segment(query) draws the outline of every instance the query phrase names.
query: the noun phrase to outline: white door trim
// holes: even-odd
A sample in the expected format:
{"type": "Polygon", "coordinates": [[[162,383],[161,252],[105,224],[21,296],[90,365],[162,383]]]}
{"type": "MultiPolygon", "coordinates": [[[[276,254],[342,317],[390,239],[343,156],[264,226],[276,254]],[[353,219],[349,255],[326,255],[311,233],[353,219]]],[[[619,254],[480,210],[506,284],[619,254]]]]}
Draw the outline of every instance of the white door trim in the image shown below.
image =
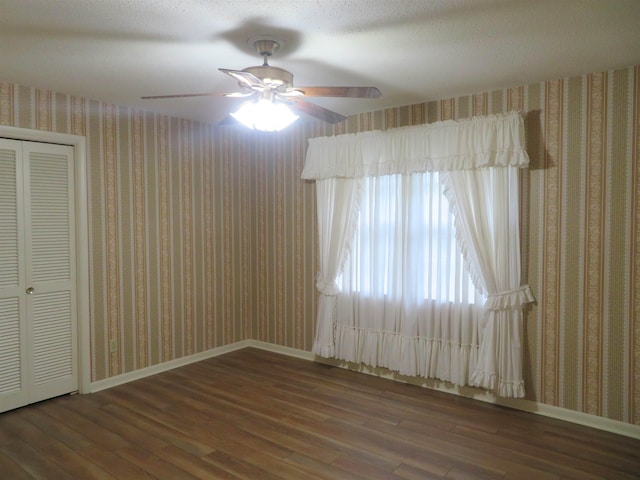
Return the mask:
{"type": "Polygon", "coordinates": [[[88,209],[86,138],[82,136],[6,126],[0,125],[0,137],[21,140],[68,145],[74,147],[75,181],[76,235],[76,274],[77,286],[76,297],[77,301],[78,351],[79,393],[90,393],[91,375],[89,287],[89,258],[88,209]]]}

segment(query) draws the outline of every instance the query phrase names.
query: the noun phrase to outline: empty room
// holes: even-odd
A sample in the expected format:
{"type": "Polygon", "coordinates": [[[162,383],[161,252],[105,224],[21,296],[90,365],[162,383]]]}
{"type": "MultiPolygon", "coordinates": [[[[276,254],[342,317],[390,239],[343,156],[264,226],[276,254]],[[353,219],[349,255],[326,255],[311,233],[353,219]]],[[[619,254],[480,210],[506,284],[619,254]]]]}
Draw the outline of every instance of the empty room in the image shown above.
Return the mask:
{"type": "Polygon", "coordinates": [[[0,0],[0,479],[640,479],[640,1],[631,0],[0,0]]]}

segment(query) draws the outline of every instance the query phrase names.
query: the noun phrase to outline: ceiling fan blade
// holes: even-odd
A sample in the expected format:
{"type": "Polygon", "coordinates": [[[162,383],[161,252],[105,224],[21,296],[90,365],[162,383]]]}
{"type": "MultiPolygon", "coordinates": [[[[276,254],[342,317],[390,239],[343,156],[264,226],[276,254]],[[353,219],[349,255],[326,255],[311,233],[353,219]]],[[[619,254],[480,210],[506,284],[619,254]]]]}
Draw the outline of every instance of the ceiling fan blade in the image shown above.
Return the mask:
{"type": "Polygon", "coordinates": [[[374,87],[337,86],[296,86],[295,89],[303,91],[306,97],[339,97],[362,98],[380,98],[382,95],[378,88],[374,87]]]}
{"type": "Polygon", "coordinates": [[[210,96],[229,96],[229,93],[215,92],[211,92],[207,93],[200,93],[180,94],[160,95],[146,96],[140,97],[143,99],[152,99],[175,98],[195,97],[210,96]]]}
{"type": "Polygon", "coordinates": [[[291,108],[300,112],[332,124],[339,123],[347,119],[347,117],[338,113],[294,97],[290,97],[289,99],[292,103],[291,108]]]}
{"type": "Polygon", "coordinates": [[[263,83],[264,82],[251,73],[243,71],[219,68],[219,72],[220,71],[229,75],[236,79],[241,85],[252,89],[261,91],[265,91],[269,89],[269,87],[263,83]]]}

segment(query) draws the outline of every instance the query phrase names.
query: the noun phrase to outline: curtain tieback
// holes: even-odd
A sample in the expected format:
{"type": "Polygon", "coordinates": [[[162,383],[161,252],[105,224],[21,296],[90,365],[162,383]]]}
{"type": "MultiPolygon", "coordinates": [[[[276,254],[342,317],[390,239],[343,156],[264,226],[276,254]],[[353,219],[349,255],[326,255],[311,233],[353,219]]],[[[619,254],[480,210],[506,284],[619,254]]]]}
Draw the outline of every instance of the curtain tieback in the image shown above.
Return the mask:
{"type": "Polygon", "coordinates": [[[329,296],[334,296],[339,294],[341,290],[335,282],[331,281],[317,280],[316,286],[319,292],[324,295],[329,296]]]}
{"type": "Polygon", "coordinates": [[[498,293],[489,295],[485,304],[485,308],[488,310],[502,310],[514,307],[518,307],[531,302],[535,301],[529,285],[523,285],[516,289],[503,291],[498,293]]]}

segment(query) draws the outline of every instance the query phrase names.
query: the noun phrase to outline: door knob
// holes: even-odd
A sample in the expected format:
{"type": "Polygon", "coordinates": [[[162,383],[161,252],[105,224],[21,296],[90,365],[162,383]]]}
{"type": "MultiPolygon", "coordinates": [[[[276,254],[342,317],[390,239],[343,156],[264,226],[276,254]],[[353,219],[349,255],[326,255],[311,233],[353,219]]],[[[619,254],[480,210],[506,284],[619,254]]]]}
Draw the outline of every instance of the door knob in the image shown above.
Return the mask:
{"type": "Polygon", "coordinates": [[[34,288],[33,287],[29,287],[28,289],[27,287],[26,294],[30,295],[33,294],[34,290],[34,288]]]}

